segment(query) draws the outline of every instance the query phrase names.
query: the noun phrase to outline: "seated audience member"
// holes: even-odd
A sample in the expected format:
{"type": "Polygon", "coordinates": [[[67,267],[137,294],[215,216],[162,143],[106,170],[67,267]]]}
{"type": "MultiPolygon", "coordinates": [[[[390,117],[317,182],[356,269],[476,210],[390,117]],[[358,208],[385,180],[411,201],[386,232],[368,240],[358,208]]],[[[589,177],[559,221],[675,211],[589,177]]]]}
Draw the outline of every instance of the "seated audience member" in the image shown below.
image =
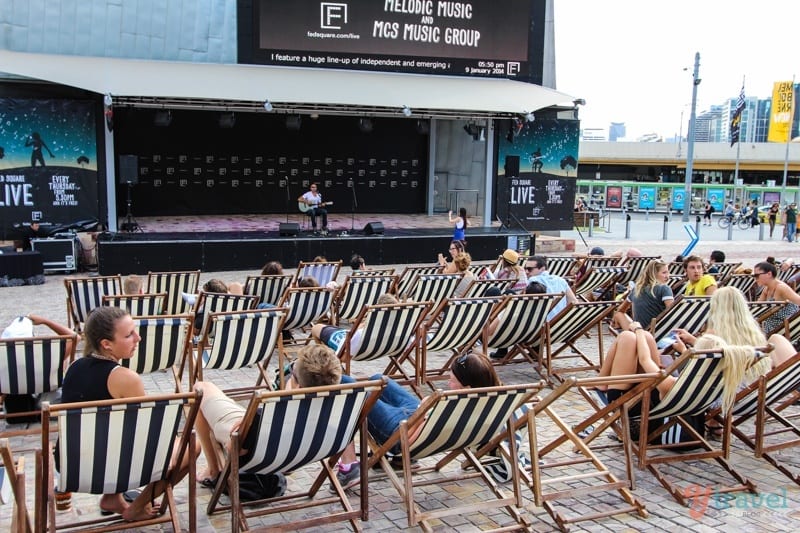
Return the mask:
{"type": "Polygon", "coordinates": [[[644,269],[637,280],[634,287],[628,294],[625,300],[614,314],[614,319],[621,329],[626,330],[634,320],[649,328],[653,319],[673,304],[674,298],[672,290],[668,284],[669,278],[669,272],[666,264],[658,260],[652,260],[644,269]],[[628,308],[632,308],[632,319],[627,313],[628,308]]]}
{"type": "Polygon", "coordinates": [[[752,275],[755,279],[760,291],[757,301],[783,301],[787,302],[780,310],[766,318],[761,325],[765,333],[777,332],[778,328],[784,325],[786,319],[794,315],[800,308],[800,295],[786,283],[777,279],[778,271],[774,265],[764,261],[755,265],[752,275]]]}
{"type": "Polygon", "coordinates": [[[277,261],[270,261],[265,264],[261,271],[261,275],[283,275],[283,269],[281,263],[277,261]]]}
{"type": "MultiPolygon", "coordinates": [[[[225,294],[229,293],[228,286],[221,280],[217,278],[212,278],[202,285],[202,291],[206,293],[225,294]]],[[[199,335],[204,322],[204,310],[202,308],[195,310],[194,327],[194,335],[199,335]]]]}
{"type": "Polygon", "coordinates": [[[354,254],[350,260],[350,266],[353,271],[362,270],[368,270],[370,269],[366,266],[364,258],[358,254],[354,254]]]}
{"type": "Polygon", "coordinates": [[[574,283],[578,283],[585,275],[587,270],[587,264],[586,259],[590,257],[603,257],[605,254],[604,249],[596,246],[592,248],[588,254],[575,253],[573,256],[579,259],[578,260],[572,270],[572,274],[575,278],[574,283]]]}
{"type": "MultiPolygon", "coordinates": [[[[545,286],[547,292],[552,294],[563,293],[564,297],[560,299],[548,313],[547,319],[550,320],[566,307],[568,303],[573,303],[578,300],[566,281],[561,277],[550,274],[547,270],[547,258],[544,256],[537,255],[529,258],[526,264],[525,269],[529,282],[534,281],[538,282],[545,286]]],[[[530,293],[526,288],[526,295],[530,293]]]]}
{"type": "MultiPolygon", "coordinates": [[[[380,445],[386,442],[399,427],[400,423],[416,411],[420,404],[420,399],[394,381],[390,379],[380,397],[367,416],[369,432],[380,445]]],[[[499,386],[501,383],[490,361],[482,354],[473,352],[461,356],[454,361],[450,369],[448,385],[448,390],[456,390],[473,388],[499,386]]],[[[337,477],[342,485],[346,485],[359,478],[360,472],[354,445],[351,443],[342,455],[338,469],[337,477]]],[[[343,375],[341,379],[342,383],[350,383],[356,380],[350,376],[343,375]]],[[[418,434],[410,434],[409,439],[411,444],[418,434]]],[[[379,373],[369,378],[373,380],[382,378],[379,373]]],[[[399,452],[399,445],[391,451],[395,453],[399,452]]]]}
{"type": "Polygon", "coordinates": [[[34,239],[43,238],[47,237],[47,232],[42,229],[39,222],[33,221],[27,226],[23,226],[20,231],[22,238],[22,246],[23,251],[27,251],[32,250],[32,245],[31,240],[34,239]]]}
{"type": "Polygon", "coordinates": [[[322,255],[317,255],[319,256],[315,256],[312,260],[313,263],[321,263],[328,262],[328,261],[326,257],[322,255]]]}
{"type": "MultiPolygon", "coordinates": [[[[342,350],[343,344],[349,330],[345,328],[341,328],[320,323],[313,326],[311,332],[312,338],[331,348],[338,356],[342,350]]],[[[363,340],[362,336],[364,324],[362,323],[352,335],[350,343],[350,353],[356,353],[360,347],[363,340]]],[[[382,294],[375,303],[379,305],[398,304],[397,298],[390,294],[382,294]]]]}
{"type": "Polygon", "coordinates": [[[719,268],[715,265],[718,263],[724,263],[726,257],[724,252],[720,250],[713,250],[710,255],[709,262],[709,266],[707,270],[708,274],[715,274],[719,272],[719,268]]]}
{"type": "Polygon", "coordinates": [[[462,274],[462,278],[454,290],[452,296],[454,298],[462,298],[465,294],[469,286],[475,278],[474,274],[469,269],[471,262],[471,257],[469,253],[463,252],[454,258],[453,263],[457,269],[457,273],[462,274]]]}
{"type": "Polygon", "coordinates": [[[465,246],[463,242],[458,240],[452,240],[449,247],[449,253],[451,260],[449,263],[441,253],[438,256],[438,265],[442,268],[441,272],[449,274],[450,273],[457,273],[457,268],[454,262],[455,257],[465,252],[465,246]]]}
{"type": "MultiPolygon", "coordinates": [[[[548,291],[545,285],[538,281],[531,281],[526,287],[525,294],[546,294],[548,291]]],[[[505,311],[501,311],[494,319],[491,323],[488,329],[488,335],[491,336],[496,330],[504,318],[505,311]]],[[[490,354],[490,358],[495,359],[501,359],[505,357],[508,352],[507,348],[499,348],[490,354]]],[[[500,291],[495,286],[486,291],[486,297],[500,296],[501,295],[500,291]]]]}
{"type": "Polygon", "coordinates": [[[495,279],[503,279],[514,280],[513,284],[510,288],[511,292],[518,293],[524,291],[528,284],[528,281],[524,270],[519,264],[519,253],[510,248],[505,250],[501,256],[502,260],[498,269],[494,274],[495,279]]]}
{"type": "MultiPolygon", "coordinates": [[[[144,385],[141,377],[134,371],[119,364],[121,360],[131,358],[136,351],[140,339],[133,320],[126,310],[115,307],[100,306],[94,309],[87,318],[84,330],[84,356],[70,365],[64,378],[62,389],[62,403],[83,402],[137,397],[145,395],[144,385]]],[[[126,520],[146,519],[157,514],[150,502],[164,490],[163,483],[154,483],[147,486],[130,506],[124,499],[122,494],[104,494],[100,500],[100,509],[107,512],[118,513],[126,520]]],[[[180,468],[181,478],[188,473],[188,454],[180,468]]]]}
{"type": "Polygon", "coordinates": [[[704,273],[704,267],[702,259],[694,254],[684,259],[683,263],[687,278],[687,283],[684,290],[684,296],[711,296],[717,290],[717,283],[713,276],[704,273]]]}
{"type": "Polygon", "coordinates": [[[132,274],[125,277],[122,288],[124,294],[129,295],[143,294],[143,281],[141,277],[134,274],[132,274]]]}
{"type": "Polygon", "coordinates": [[[632,248],[623,248],[615,251],[608,255],[610,257],[625,258],[642,257],[643,253],[639,249],[631,247],[632,248]]]}
{"type": "MultiPolygon", "coordinates": [[[[225,395],[217,386],[208,381],[196,382],[195,389],[203,392],[203,398],[196,423],[197,435],[207,462],[206,472],[197,475],[199,481],[203,486],[214,488],[222,467],[217,458],[215,441],[228,453],[231,434],[241,425],[246,410],[244,406],[225,395]]],[[[319,345],[313,344],[302,347],[293,366],[292,383],[294,387],[312,387],[338,384],[341,379],[342,369],[341,364],[330,349],[319,345]]],[[[257,435],[255,431],[243,436],[240,465],[250,460],[250,453],[257,440],[257,435]]],[[[258,427],[258,421],[254,420],[251,427],[258,427]]],[[[262,415],[260,409],[258,416],[262,415]]]]}

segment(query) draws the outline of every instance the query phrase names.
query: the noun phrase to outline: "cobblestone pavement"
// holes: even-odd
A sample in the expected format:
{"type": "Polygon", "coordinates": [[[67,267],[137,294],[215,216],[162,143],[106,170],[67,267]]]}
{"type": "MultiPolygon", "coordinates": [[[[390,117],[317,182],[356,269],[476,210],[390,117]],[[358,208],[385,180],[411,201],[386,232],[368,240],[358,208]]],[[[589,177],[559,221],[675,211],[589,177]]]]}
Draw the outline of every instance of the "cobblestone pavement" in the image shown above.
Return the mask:
{"type": "MultiPolygon", "coordinates": [[[[794,531],[800,528],[800,487],[763,461],[755,458],[745,446],[735,441],[730,461],[759,487],[760,495],[721,495],[705,489],[717,481],[726,479],[717,475],[721,470],[715,465],[694,462],[672,473],[698,486],[700,494],[709,495],[691,509],[679,505],[646,470],[635,470],[636,486],[634,493],[646,506],[649,516],[645,519],[631,513],[572,525],[573,530],[602,531],[636,531],[649,529],[711,531],[794,531]]],[[[61,321],[66,321],[65,294],[61,275],[51,275],[44,285],[0,289],[0,325],[8,324],[16,315],[33,312],[61,321]]],[[[363,525],[369,531],[408,529],[404,507],[389,481],[370,474],[370,520],[363,525]]],[[[789,258],[800,245],[768,240],[726,241],[724,235],[716,241],[701,241],[695,251],[704,258],[715,248],[726,250],[730,259],[751,265],[769,255],[789,258]]],[[[660,240],[659,228],[655,227],[649,236],[642,233],[645,223],[639,223],[639,240],[625,240],[622,233],[594,232],[587,245],[604,247],[607,252],[634,245],[647,254],[671,259],[685,247],[685,240],[660,240]]],[[[418,500],[425,509],[456,503],[481,502],[486,490],[473,481],[463,481],[445,491],[431,486],[419,492],[418,500]]],[[[433,523],[441,530],[477,531],[510,523],[502,512],[460,516],[433,523]]],[[[579,514],[603,511],[618,503],[617,495],[589,493],[567,503],[567,512],[579,514]]],[[[204,532],[229,531],[229,515],[206,516],[205,510],[210,490],[198,487],[198,530],[204,532]]],[[[554,407],[567,424],[575,424],[590,412],[588,404],[577,394],[568,393],[554,407]]],[[[38,445],[37,438],[16,438],[10,440],[15,453],[27,456],[28,508],[33,509],[33,451],[38,445]]],[[[556,527],[545,511],[533,504],[531,491],[524,488],[525,510],[534,531],[550,531],[556,527]]],[[[535,382],[540,378],[527,363],[499,368],[499,374],[505,383],[535,382]]],[[[256,377],[252,369],[206,376],[224,388],[251,384],[256,377]]],[[[97,496],[73,494],[73,510],[66,512],[81,516],[97,513],[97,496]]],[[[172,378],[167,372],[144,376],[147,392],[171,390],[172,378]]],[[[618,477],[625,474],[619,446],[600,452],[603,461],[618,477]]],[[[188,523],[188,480],[179,484],[176,496],[185,528],[188,523]]],[[[289,489],[308,486],[313,472],[307,467],[289,476],[289,489]]],[[[539,439],[546,440],[559,434],[553,422],[543,419],[538,427],[539,439]]],[[[367,375],[383,370],[382,362],[353,364],[356,375],[367,375]]],[[[226,281],[243,280],[249,272],[225,272],[220,274],[205,273],[201,278],[219,277],[226,281]]],[[[598,357],[597,339],[585,338],[577,346],[594,358],[598,357]]],[[[800,455],[795,448],[778,455],[800,470],[800,455]]],[[[562,446],[545,461],[574,457],[570,447],[562,446]]],[[[10,523],[11,505],[0,506],[0,526],[10,523]]],[[[253,526],[275,523],[265,519],[252,521],[253,526]]],[[[443,354],[434,354],[433,363],[443,361],[443,354]]],[[[348,530],[343,526],[334,526],[326,531],[348,530]]],[[[614,442],[601,435],[600,441],[614,442]]],[[[559,474],[574,471],[569,467],[559,474]]],[[[350,491],[354,501],[358,493],[350,491]]],[[[201,457],[199,469],[205,465],[201,457]]],[[[606,337],[605,348],[611,340],[606,337]]]]}

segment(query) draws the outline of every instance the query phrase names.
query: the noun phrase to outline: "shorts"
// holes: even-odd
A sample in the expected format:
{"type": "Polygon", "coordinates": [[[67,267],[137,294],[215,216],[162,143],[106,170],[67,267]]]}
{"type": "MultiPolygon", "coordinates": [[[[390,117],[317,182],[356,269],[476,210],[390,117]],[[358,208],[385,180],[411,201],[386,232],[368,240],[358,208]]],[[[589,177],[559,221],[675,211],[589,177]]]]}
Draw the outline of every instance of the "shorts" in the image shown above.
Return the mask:
{"type": "Polygon", "coordinates": [[[348,330],[331,326],[324,326],[320,334],[320,340],[327,346],[333,350],[338,355],[340,351],[340,348],[343,344],[347,336],[348,330]]]}
{"type": "Polygon", "coordinates": [[[221,444],[227,444],[230,440],[231,433],[241,422],[244,416],[246,409],[241,405],[224,395],[220,395],[212,398],[204,398],[201,403],[201,411],[213,433],[216,440],[221,444]]]}

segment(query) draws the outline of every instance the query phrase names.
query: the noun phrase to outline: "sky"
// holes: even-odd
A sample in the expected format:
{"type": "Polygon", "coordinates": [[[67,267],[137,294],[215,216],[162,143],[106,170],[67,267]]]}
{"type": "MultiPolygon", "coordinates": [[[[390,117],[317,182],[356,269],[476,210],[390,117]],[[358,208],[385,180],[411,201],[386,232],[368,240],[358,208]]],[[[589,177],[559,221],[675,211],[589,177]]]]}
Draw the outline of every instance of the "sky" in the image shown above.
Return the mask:
{"type": "Polygon", "coordinates": [[[610,122],[625,122],[628,141],[647,133],[658,133],[666,138],[687,133],[692,99],[692,73],[696,51],[700,56],[697,113],[738,96],[744,79],[746,96],[770,97],[774,81],[791,81],[793,75],[800,79],[800,40],[798,34],[800,3],[796,0],[764,0],[757,2],[733,0],[554,0],[556,76],[556,89],[586,101],[580,112],[581,128],[598,127],[607,131],[610,122]]]}

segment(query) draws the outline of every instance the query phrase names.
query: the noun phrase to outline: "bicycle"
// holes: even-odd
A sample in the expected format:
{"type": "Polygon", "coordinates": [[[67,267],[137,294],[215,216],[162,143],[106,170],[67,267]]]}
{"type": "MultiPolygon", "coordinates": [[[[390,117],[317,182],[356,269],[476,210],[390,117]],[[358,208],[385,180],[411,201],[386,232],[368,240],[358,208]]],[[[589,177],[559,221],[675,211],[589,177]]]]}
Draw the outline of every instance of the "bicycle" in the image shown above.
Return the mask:
{"type": "Polygon", "coordinates": [[[740,212],[736,212],[731,216],[724,215],[718,219],[718,226],[722,229],[727,229],[731,224],[735,224],[740,229],[745,230],[752,227],[752,218],[748,216],[743,216],[740,212]]]}

